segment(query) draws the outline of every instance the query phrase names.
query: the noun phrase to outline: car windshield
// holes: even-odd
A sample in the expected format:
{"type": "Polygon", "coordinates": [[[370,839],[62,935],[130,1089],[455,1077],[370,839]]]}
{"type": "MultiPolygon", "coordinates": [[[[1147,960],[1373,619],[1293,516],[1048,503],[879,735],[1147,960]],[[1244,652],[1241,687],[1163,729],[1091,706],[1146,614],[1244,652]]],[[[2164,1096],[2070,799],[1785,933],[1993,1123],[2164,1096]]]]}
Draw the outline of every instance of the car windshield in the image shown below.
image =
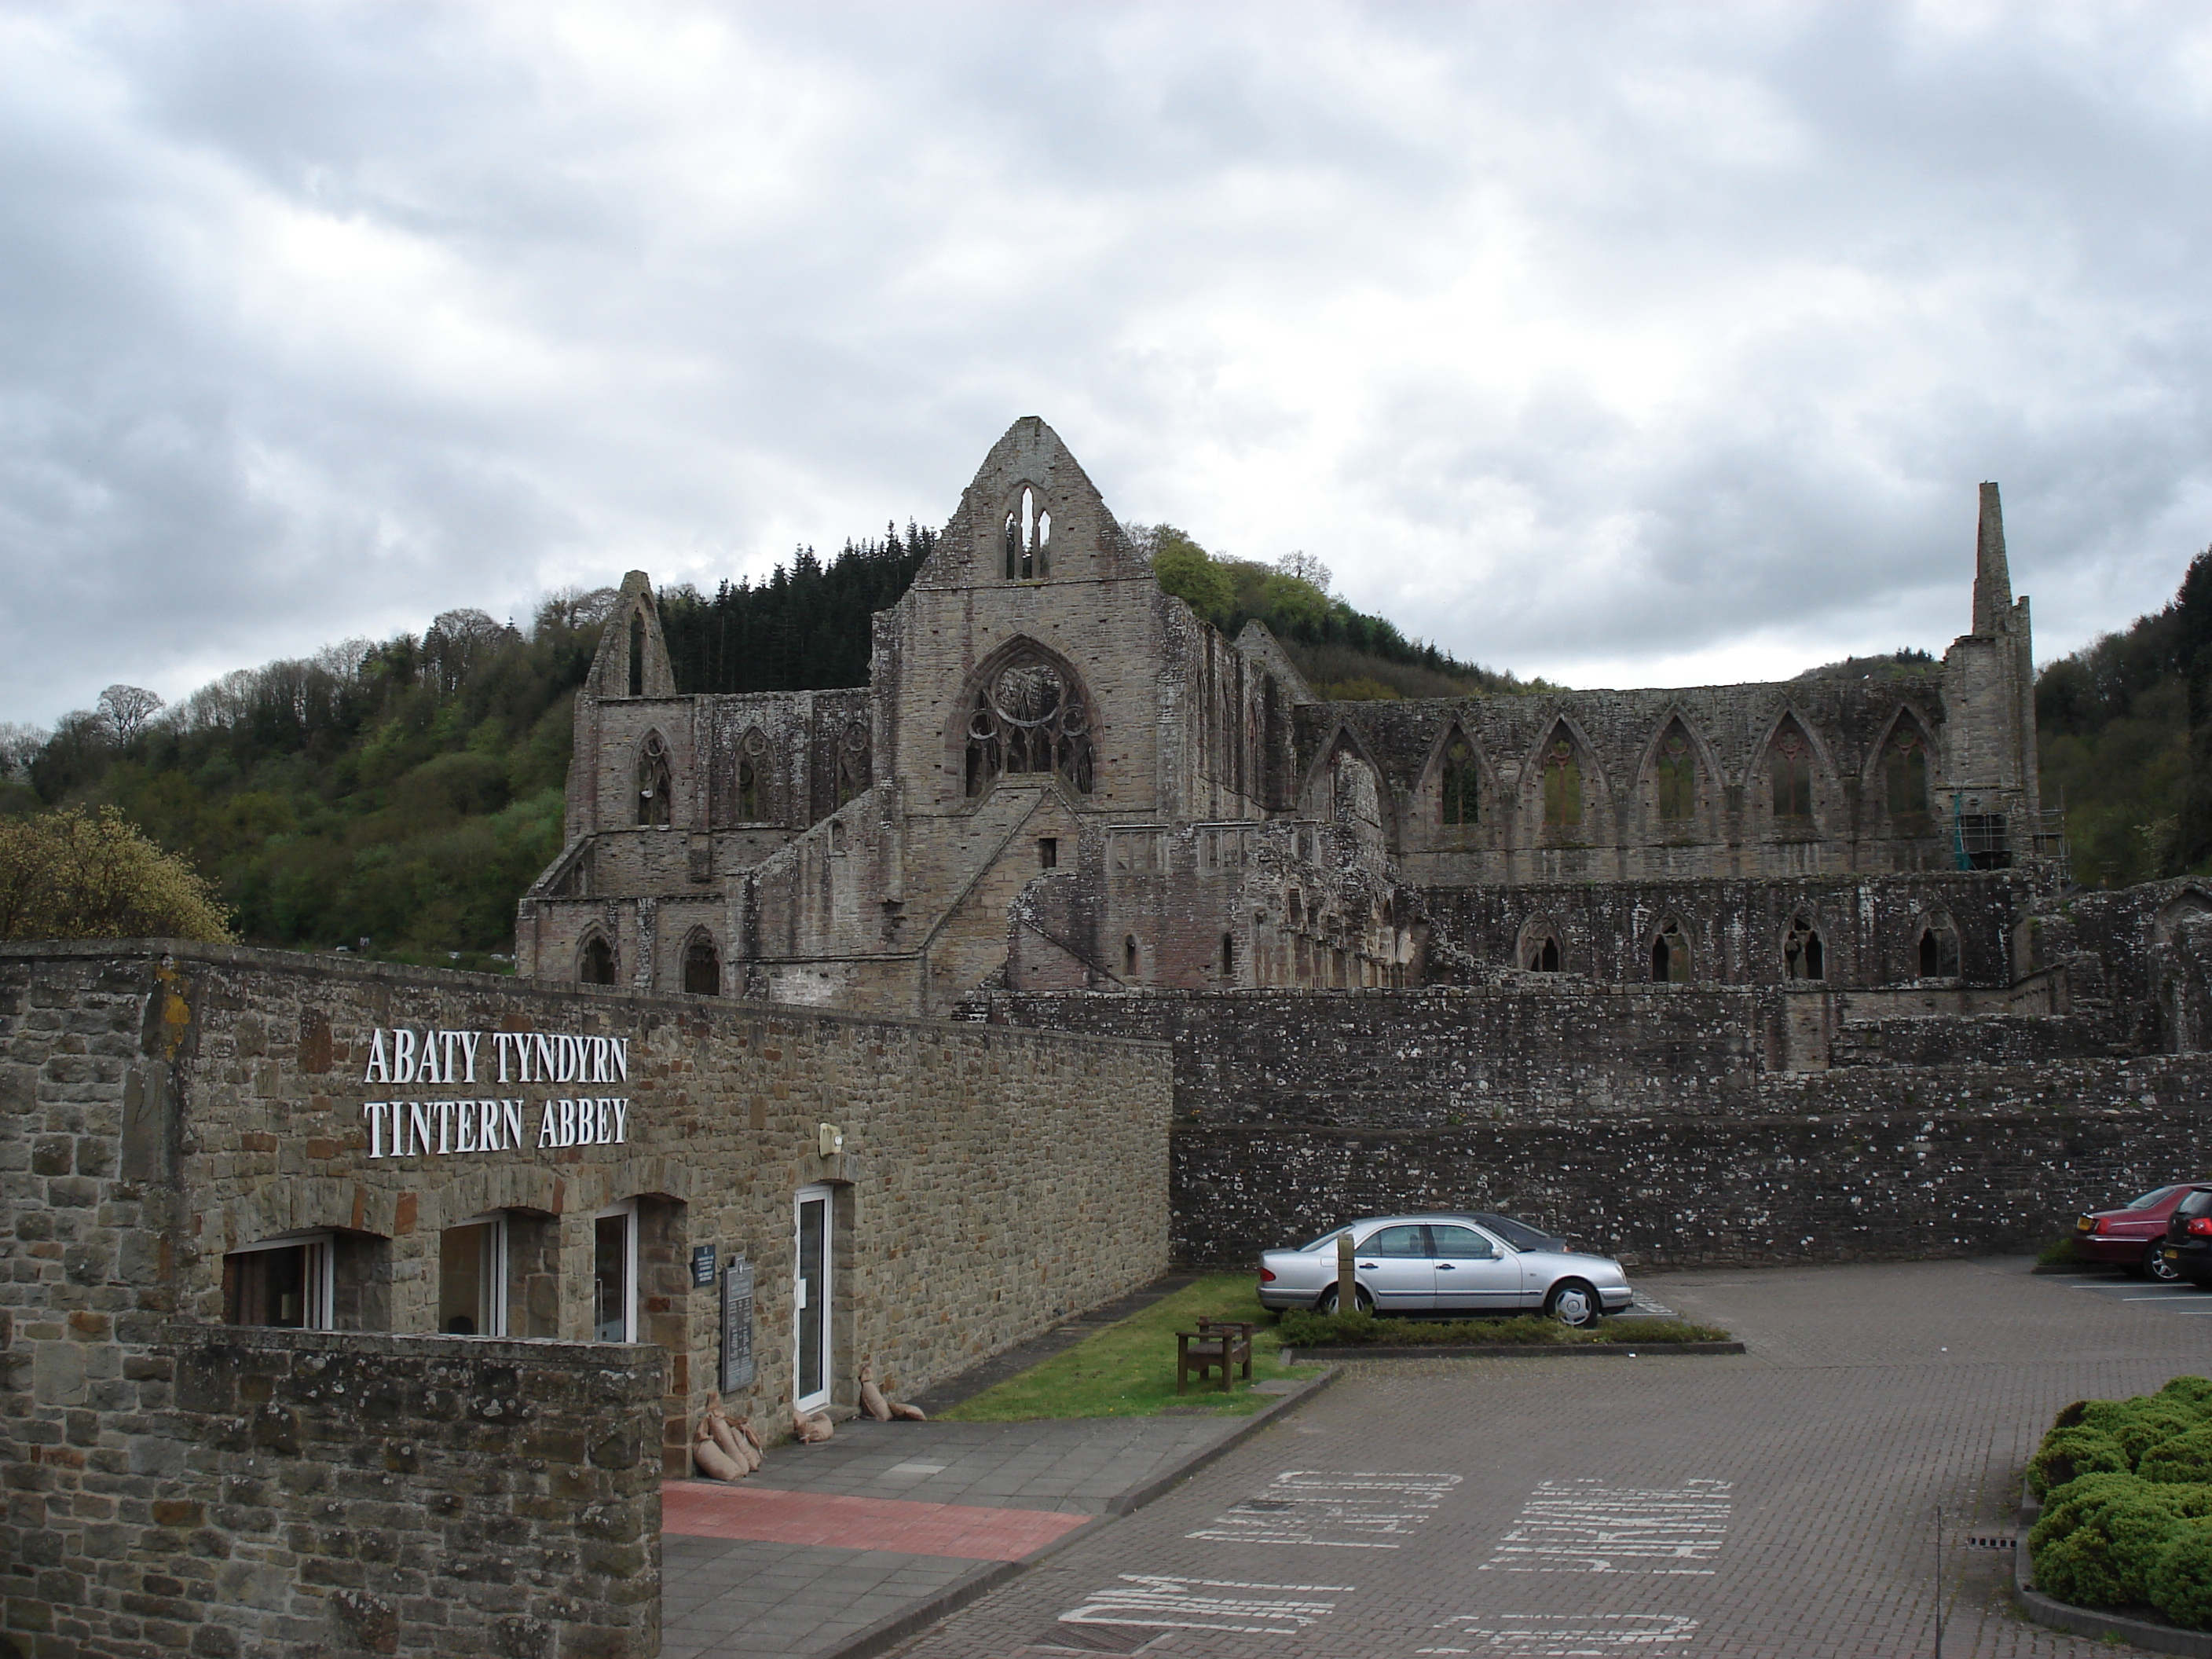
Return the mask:
{"type": "Polygon", "coordinates": [[[2175,1185],[2167,1185],[2144,1194],[2130,1201],[2124,1207],[2129,1210],[2142,1210],[2153,1207],[2177,1189],[2175,1185]]]}
{"type": "Polygon", "coordinates": [[[1333,1242],[1340,1234],[1346,1230],[1343,1228],[1334,1228],[1298,1248],[1303,1252],[1316,1251],[1333,1242]]]}

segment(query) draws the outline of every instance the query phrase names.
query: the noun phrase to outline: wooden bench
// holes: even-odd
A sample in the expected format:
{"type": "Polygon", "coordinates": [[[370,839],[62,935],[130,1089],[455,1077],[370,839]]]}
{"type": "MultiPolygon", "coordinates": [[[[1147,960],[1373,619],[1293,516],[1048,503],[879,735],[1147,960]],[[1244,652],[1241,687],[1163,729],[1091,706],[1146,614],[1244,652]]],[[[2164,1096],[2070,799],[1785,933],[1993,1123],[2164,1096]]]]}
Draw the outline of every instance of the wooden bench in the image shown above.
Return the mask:
{"type": "Polygon", "coordinates": [[[1249,1381],[1252,1374],[1252,1340],[1255,1327],[1254,1322],[1200,1318],[1196,1332],[1177,1331],[1177,1394],[1184,1393],[1188,1380],[1194,1374],[1203,1385],[1210,1370],[1218,1368],[1220,1392],[1231,1391],[1231,1370],[1241,1363],[1243,1377],[1249,1381]]]}

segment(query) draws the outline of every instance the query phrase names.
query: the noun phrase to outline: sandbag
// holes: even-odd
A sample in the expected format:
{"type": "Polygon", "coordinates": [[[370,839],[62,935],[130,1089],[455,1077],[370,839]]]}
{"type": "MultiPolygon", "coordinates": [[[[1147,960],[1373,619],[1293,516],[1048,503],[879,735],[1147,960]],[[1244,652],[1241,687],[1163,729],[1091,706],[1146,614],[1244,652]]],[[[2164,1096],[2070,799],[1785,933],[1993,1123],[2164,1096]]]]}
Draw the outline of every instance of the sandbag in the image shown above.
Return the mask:
{"type": "Polygon", "coordinates": [[[710,1436],[695,1442],[692,1450],[695,1465],[700,1474],[717,1480],[732,1481],[742,1479],[747,1471],[725,1451],[710,1436]]]}
{"type": "Polygon", "coordinates": [[[861,1407],[869,1417],[878,1421],[890,1421],[892,1417],[892,1411],[883,1393],[873,1379],[872,1361],[864,1361],[859,1373],[859,1392],[861,1407]]]}

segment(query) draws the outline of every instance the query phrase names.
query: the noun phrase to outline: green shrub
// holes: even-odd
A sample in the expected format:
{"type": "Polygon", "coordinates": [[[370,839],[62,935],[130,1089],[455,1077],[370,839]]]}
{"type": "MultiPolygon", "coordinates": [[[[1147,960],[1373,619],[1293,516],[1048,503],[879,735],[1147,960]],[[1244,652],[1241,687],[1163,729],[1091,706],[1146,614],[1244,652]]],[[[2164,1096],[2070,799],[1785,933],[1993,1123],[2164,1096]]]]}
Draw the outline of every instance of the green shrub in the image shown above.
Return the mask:
{"type": "Polygon", "coordinates": [[[2185,1401],[2203,1410],[2212,1411],[2212,1379],[2199,1376],[2185,1375],[2170,1379],[2160,1391],[2160,1397],[2173,1397],[2185,1401]]]}
{"type": "Polygon", "coordinates": [[[1577,1330],[1546,1316],[1494,1316],[1449,1321],[1414,1321],[1381,1317],[1366,1311],[1327,1315],[1297,1309],[1285,1310],[1278,1328],[1282,1343],[1290,1346],[1382,1345],[1512,1345],[1612,1343],[1656,1346],[1673,1343],[1729,1340],[1727,1331],[1676,1320],[1608,1321],[1590,1330],[1577,1330]]]}
{"type": "MultiPolygon", "coordinates": [[[[2161,1450],[2201,1429],[2203,1420],[2201,1413],[2177,1401],[2165,1406],[2152,1395],[2112,1432],[2131,1468],[2138,1466],[2154,1448],[2161,1450]]],[[[2198,1480],[2212,1477],[2209,1473],[2185,1473],[2166,1477],[2179,1480],[2198,1480]]]]}
{"type": "Polygon", "coordinates": [[[2076,1231],[2070,1230],[2055,1239],[2039,1251],[2036,1259],[2039,1265],[2056,1266],[2075,1261],[2078,1259],[2075,1246],[2076,1231]]]}
{"type": "Polygon", "coordinates": [[[2212,1523],[2199,1520],[2186,1525],[2168,1541],[2148,1579],[2148,1598],[2154,1606],[2179,1625],[2195,1629],[2212,1628],[2212,1523]]]}
{"type": "Polygon", "coordinates": [[[2189,1512],[2212,1504],[2212,1489],[2155,1486],[2130,1476],[2100,1473],[2071,1483],[2054,1493],[2054,1502],[2030,1533],[2029,1546],[2038,1585],[2059,1599],[2081,1605],[2107,1607],[2138,1603],[2149,1599],[2152,1577],[2168,1546],[2191,1524],[2189,1512]]]}
{"type": "Polygon", "coordinates": [[[2031,1554],[2067,1536],[2086,1520],[2093,1520],[2110,1501],[2124,1499],[2142,1491],[2145,1484],[2136,1475],[2122,1472],[2101,1471],[2085,1474],[2070,1482],[2053,1486],[2045,1498],[2042,1512],[2028,1536],[2031,1554]]]}
{"type": "Polygon", "coordinates": [[[2087,1474],[2097,1473],[2130,1473],[2128,1461],[2117,1439],[2109,1433],[2085,1425],[2052,1429],[2029,1462],[2027,1478],[2031,1490],[2039,1498],[2087,1474]]]}
{"type": "Polygon", "coordinates": [[[2195,1483],[2212,1481],[2212,1426],[2200,1425],[2149,1446],[2140,1456],[2136,1470],[2145,1480],[2158,1483],[2195,1483]]]}
{"type": "Polygon", "coordinates": [[[2112,1561],[2111,1541],[2100,1528],[2091,1527],[2078,1529],[2033,1557],[2035,1587],[2061,1601],[2085,1607],[2113,1607],[2127,1601],[2120,1574],[2112,1561]]]}

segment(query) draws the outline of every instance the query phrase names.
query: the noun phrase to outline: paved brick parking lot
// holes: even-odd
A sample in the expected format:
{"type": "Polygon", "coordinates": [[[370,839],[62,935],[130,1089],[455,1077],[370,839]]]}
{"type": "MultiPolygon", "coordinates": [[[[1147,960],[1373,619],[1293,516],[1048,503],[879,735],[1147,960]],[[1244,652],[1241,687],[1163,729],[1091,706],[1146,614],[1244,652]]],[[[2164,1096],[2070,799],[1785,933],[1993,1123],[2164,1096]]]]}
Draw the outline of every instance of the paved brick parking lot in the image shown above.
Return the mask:
{"type": "Polygon", "coordinates": [[[1413,1655],[1899,1656],[1933,1651],[1935,1513],[1945,1516],[1947,1656],[2085,1655],[2114,1650],[2022,1622],[2008,1607],[2008,1557],[1965,1547],[1973,1536],[2010,1535],[2019,1469],[2050,1415],[2072,1398],[2151,1389],[2179,1370],[2212,1371],[2212,1296],[2093,1275],[2031,1276],[2025,1261],[1929,1263],[1667,1276],[1649,1288],[1686,1316],[1729,1326],[1748,1343],[1741,1358],[1374,1362],[1153,1505],[1085,1539],[898,1650],[913,1659],[978,1659],[1074,1650],[1258,1659],[1411,1659],[1413,1655]]]}

